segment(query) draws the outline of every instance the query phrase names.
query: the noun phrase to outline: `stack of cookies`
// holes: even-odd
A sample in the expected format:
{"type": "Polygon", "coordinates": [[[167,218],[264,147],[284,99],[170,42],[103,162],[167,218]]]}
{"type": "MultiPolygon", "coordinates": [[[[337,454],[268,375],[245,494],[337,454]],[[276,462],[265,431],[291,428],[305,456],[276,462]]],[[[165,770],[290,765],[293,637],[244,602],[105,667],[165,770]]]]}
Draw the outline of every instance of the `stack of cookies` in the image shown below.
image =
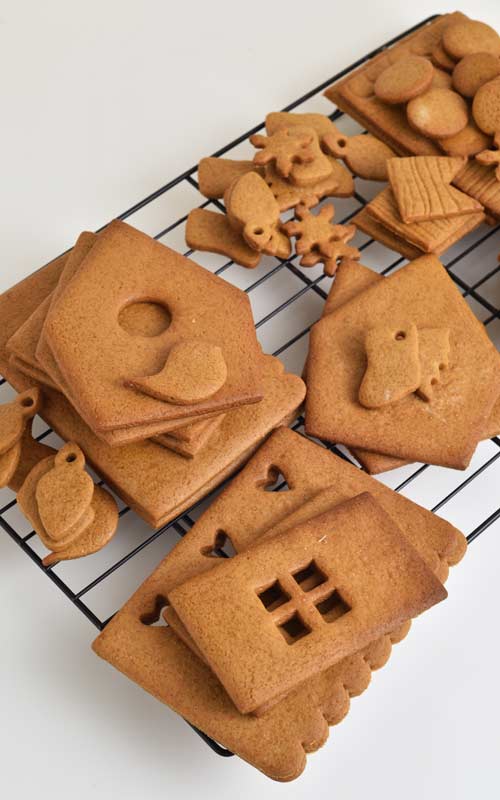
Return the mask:
{"type": "MultiPolygon", "coordinates": [[[[204,158],[199,162],[198,177],[200,193],[213,200],[223,199],[225,215],[200,207],[189,213],[186,229],[186,243],[193,249],[220,253],[248,268],[255,268],[263,255],[272,255],[284,260],[291,256],[290,236],[279,215],[292,208],[308,210],[326,197],[348,197],[354,193],[353,177],[328,149],[327,141],[335,136],[336,129],[330,119],[320,114],[295,114],[276,112],[266,116],[266,136],[256,133],[249,138],[256,151],[252,160],[238,161],[220,158],[204,158]]],[[[352,257],[355,251],[346,244],[354,235],[356,227],[335,225],[330,232],[331,249],[315,258],[302,260],[302,266],[312,266],[320,260],[329,260],[328,272],[332,275],[333,265],[341,254],[352,257]]],[[[369,147],[379,162],[395,154],[371,136],[362,148],[369,147]]]]}
{"type": "Polygon", "coordinates": [[[318,749],[328,737],[328,726],[339,723],[349,710],[350,697],[363,693],[370,681],[371,670],[382,667],[389,658],[392,645],[407,636],[412,618],[444,598],[448,567],[460,561],[467,547],[463,535],[448,523],[396,493],[322,447],[285,428],[278,429],[268,440],[105,628],[94,644],[97,653],[195,726],[275,780],[294,780],[305,767],[306,754],[318,749]],[[229,543],[237,555],[223,559],[213,557],[227,553],[229,543]]]}
{"type": "Polygon", "coordinates": [[[482,205],[474,198],[450,185],[466,164],[466,159],[462,157],[430,156],[418,156],[405,158],[392,158],[387,161],[389,186],[381,192],[365,207],[360,228],[410,260],[424,253],[442,254],[452,245],[479,226],[485,219],[482,205]]]}
{"type": "MultiPolygon", "coordinates": [[[[325,95],[344,111],[393,149],[398,155],[433,156],[445,155],[464,158],[468,161],[451,179],[454,185],[479,202],[487,212],[487,219],[493,221],[500,218],[500,183],[495,169],[499,163],[500,97],[500,35],[484,22],[472,20],[459,12],[442,15],[381,53],[326,90],[325,95]]],[[[363,230],[376,238],[378,229],[366,211],[362,211],[353,221],[363,230]]]]}
{"type": "Polygon", "coordinates": [[[154,527],[165,524],[213,488],[245,461],[274,427],[293,419],[305,395],[305,386],[299,377],[285,374],[280,361],[260,351],[247,294],[123,222],[114,221],[98,234],[82,233],[72,250],[0,297],[0,311],[3,323],[0,339],[0,371],[19,392],[35,384],[41,388],[41,415],[64,439],[81,448],[88,461],[119,495],[154,527]]]}

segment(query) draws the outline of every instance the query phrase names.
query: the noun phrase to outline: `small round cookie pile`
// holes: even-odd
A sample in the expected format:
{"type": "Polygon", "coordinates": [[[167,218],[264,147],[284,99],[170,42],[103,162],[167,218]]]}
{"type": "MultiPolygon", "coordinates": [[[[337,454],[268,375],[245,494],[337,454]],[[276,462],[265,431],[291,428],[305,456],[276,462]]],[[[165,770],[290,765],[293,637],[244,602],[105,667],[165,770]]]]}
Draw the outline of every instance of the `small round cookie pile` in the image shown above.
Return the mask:
{"type": "Polygon", "coordinates": [[[374,93],[381,102],[393,105],[406,105],[406,113],[409,124],[422,135],[436,141],[447,152],[456,155],[475,156],[492,148],[500,131],[500,36],[494,29],[482,22],[471,20],[462,20],[446,26],[441,39],[434,48],[430,57],[408,54],[389,66],[378,76],[374,86],[374,93]]]}

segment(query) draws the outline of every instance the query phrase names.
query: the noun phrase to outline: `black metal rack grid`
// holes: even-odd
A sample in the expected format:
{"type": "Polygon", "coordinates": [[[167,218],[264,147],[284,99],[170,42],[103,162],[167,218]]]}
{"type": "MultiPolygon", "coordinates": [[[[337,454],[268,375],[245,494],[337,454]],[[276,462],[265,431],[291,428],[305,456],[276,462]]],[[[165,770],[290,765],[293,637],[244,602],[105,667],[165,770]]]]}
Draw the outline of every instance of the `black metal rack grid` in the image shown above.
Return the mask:
{"type": "MultiPolygon", "coordinates": [[[[203,508],[216,492],[212,493],[170,523],[153,532],[149,530],[140,541],[103,569],[96,564],[95,573],[75,588],[57,564],[44,568],[35,531],[22,529],[14,495],[3,503],[4,490],[0,495],[0,525],[28,556],[98,630],[102,630],[113,614],[104,615],[93,609],[88,597],[97,588],[102,586],[161,539],[169,538],[167,549],[171,549],[178,537],[186,534],[203,508]]],[[[444,262],[452,277],[477,314],[500,344],[500,266],[493,257],[494,249],[500,249],[499,226],[483,228],[469,236],[449,252],[444,262]],[[487,270],[479,276],[477,266],[486,263],[487,270]]],[[[304,271],[296,265],[294,256],[287,260],[267,259],[259,277],[244,287],[250,295],[278,275],[292,274],[297,282],[297,290],[274,306],[255,323],[257,331],[271,322],[279,326],[281,314],[293,309],[307,295],[314,294],[321,304],[326,299],[329,279],[317,270],[304,271]]],[[[477,463],[473,462],[465,474],[448,470],[442,496],[421,504],[445,516],[450,503],[460,494],[488,479],[496,481],[500,474],[500,438],[494,437],[477,463]]],[[[216,200],[205,200],[198,192],[196,165],[168,183],[119,216],[140,227],[135,218],[182,185],[199,194],[198,200],[190,206],[225,208],[216,200]]],[[[427,19],[381,46],[288,105],[284,110],[318,110],[309,104],[320,100],[324,89],[400,39],[434,19],[436,15],[427,19]]],[[[386,262],[380,272],[385,275],[405,263],[404,259],[368,238],[359,248],[363,253],[363,262],[374,251],[373,257],[377,263],[386,262]]],[[[407,492],[412,497],[412,487],[430,469],[428,465],[414,465],[390,474],[387,482],[397,491],[407,492]]],[[[320,314],[311,312],[307,325],[301,326],[284,342],[272,353],[283,358],[299,343],[304,347],[309,329],[320,314]]],[[[469,544],[500,518],[500,506],[483,509],[467,534],[469,544]]],[[[156,239],[167,240],[172,234],[181,233],[187,218],[187,213],[155,231],[148,230],[156,239]]],[[[251,274],[231,261],[226,261],[213,271],[237,283],[244,272],[246,282],[251,274]]],[[[363,183],[367,191],[356,191],[353,201],[355,205],[338,222],[347,222],[368,202],[369,186],[357,179],[356,184],[363,183]]],[[[264,126],[262,122],[216,152],[215,156],[239,154],[234,152],[252,133],[260,131],[264,126]]],[[[143,524],[127,506],[120,507],[120,526],[124,526],[124,518],[132,520],[132,527],[136,529],[143,524]]],[[[201,732],[196,731],[220,755],[233,755],[201,732]]],[[[331,119],[341,126],[352,122],[339,110],[330,113],[331,119]]],[[[124,576],[124,600],[136,589],[141,579],[129,584],[124,576]]],[[[55,435],[46,425],[36,438],[49,441],[55,435]]],[[[343,448],[322,443],[341,457],[351,460],[343,448]]],[[[292,427],[302,431],[303,420],[300,416],[292,427]]],[[[0,401],[7,382],[0,376],[0,401]]],[[[206,254],[196,253],[195,257],[201,264],[206,254]]],[[[192,256],[193,250],[186,250],[185,255],[192,256]]],[[[121,605],[120,601],[113,609],[113,613],[121,605]]],[[[371,186],[372,193],[380,188],[371,186]]],[[[343,203],[334,202],[337,209],[343,203]]],[[[415,499],[422,500],[418,492],[415,499]]],[[[329,113],[330,106],[322,112],[329,113]]]]}

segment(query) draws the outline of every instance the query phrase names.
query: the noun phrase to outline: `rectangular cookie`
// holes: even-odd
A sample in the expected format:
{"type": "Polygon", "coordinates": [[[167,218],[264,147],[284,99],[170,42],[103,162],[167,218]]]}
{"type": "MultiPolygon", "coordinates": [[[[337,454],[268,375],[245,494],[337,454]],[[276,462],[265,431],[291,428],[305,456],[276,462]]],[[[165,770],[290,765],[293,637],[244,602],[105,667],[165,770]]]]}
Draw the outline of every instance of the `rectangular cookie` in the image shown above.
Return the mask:
{"type": "Polygon", "coordinates": [[[366,207],[366,212],[399,240],[407,241],[423,253],[434,253],[439,255],[466,235],[477,228],[484,220],[484,213],[480,211],[460,216],[445,218],[434,219],[406,224],[401,219],[393,191],[390,187],[385,187],[366,207]]]}
{"type": "Polygon", "coordinates": [[[415,547],[441,582],[446,579],[449,565],[458,562],[466,550],[465,538],[450,524],[394,492],[322,447],[289,430],[281,428],[273,434],[198,520],[193,528],[175,547],[105,628],[92,646],[99,655],[200,729],[275,780],[288,781],[298,776],[304,768],[307,753],[319,748],[328,737],[328,724],[337,724],[349,710],[349,697],[362,693],[369,683],[371,670],[381,667],[388,659],[392,644],[407,635],[408,624],[372,643],[362,651],[309,680],[261,717],[240,714],[210,670],[191,651],[169,627],[150,627],[166,605],[169,592],[193,576],[214,567],[213,548],[222,538],[230,539],[237,552],[245,551],[269,530],[282,531],[365,491],[369,491],[401,528],[408,541],[415,547]],[[275,482],[277,475],[285,484],[284,491],[266,492],[266,485],[275,482]]]}
{"type": "Polygon", "coordinates": [[[250,713],[283,697],[303,682],[343,659],[353,655],[376,638],[387,633],[446,597],[445,590],[432,571],[405,538],[393,520],[368,493],[364,493],[313,519],[252,547],[247,553],[221,560],[212,570],[192,578],[169,593],[168,599],[209,666],[218,678],[241,713],[250,713]]]}

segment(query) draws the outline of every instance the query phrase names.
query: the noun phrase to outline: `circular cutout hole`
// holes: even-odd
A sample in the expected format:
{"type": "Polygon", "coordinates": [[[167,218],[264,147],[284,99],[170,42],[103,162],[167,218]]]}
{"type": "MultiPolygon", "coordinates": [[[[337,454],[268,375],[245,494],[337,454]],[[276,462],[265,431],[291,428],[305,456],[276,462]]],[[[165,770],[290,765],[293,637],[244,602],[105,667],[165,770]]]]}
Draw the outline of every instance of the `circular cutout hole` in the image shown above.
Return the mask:
{"type": "Polygon", "coordinates": [[[262,235],[264,232],[263,228],[261,227],[256,227],[253,229],[253,233],[258,236],[262,235]]]}
{"type": "Polygon", "coordinates": [[[76,455],[77,454],[71,453],[67,455],[66,460],[67,463],[72,463],[76,461],[77,458],[76,455]]]}
{"type": "Polygon", "coordinates": [[[337,145],[341,148],[342,148],[346,147],[347,143],[347,140],[344,138],[339,138],[337,141],[337,145]]]}
{"type": "Polygon", "coordinates": [[[443,370],[445,369],[445,365],[444,363],[440,363],[439,366],[439,370],[443,370]]]}
{"type": "Polygon", "coordinates": [[[129,304],[122,309],[118,316],[119,325],[129,334],[133,336],[151,337],[158,336],[168,329],[171,323],[171,315],[169,311],[165,306],[155,302],[147,301],[137,301],[129,304]]]}
{"type": "Polygon", "coordinates": [[[34,401],[32,397],[27,397],[22,400],[21,405],[26,408],[30,408],[34,405],[34,401]]]}
{"type": "Polygon", "coordinates": [[[435,386],[438,382],[437,377],[436,379],[435,377],[431,379],[431,385],[435,386]]]}
{"type": "Polygon", "coordinates": [[[406,337],[406,333],[403,331],[398,331],[395,336],[395,339],[399,341],[401,341],[405,339],[406,337]]]}

